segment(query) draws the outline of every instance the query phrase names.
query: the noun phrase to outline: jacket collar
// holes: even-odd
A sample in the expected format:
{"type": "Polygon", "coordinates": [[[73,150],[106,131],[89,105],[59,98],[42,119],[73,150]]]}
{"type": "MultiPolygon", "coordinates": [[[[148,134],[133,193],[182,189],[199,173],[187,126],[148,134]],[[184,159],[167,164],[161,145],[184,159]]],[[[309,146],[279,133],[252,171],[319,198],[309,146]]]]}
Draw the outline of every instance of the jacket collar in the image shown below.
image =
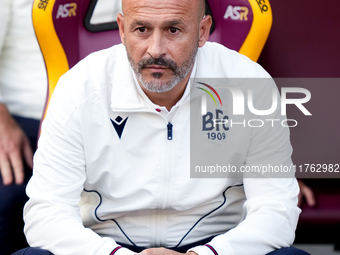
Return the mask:
{"type": "Polygon", "coordinates": [[[114,69],[111,78],[112,91],[111,94],[111,108],[114,110],[140,110],[146,108],[145,104],[144,104],[142,99],[139,95],[137,91],[133,77],[133,71],[128,60],[126,51],[125,46],[121,44],[121,50],[115,51],[116,56],[111,56],[116,60],[113,69],[114,69]]]}

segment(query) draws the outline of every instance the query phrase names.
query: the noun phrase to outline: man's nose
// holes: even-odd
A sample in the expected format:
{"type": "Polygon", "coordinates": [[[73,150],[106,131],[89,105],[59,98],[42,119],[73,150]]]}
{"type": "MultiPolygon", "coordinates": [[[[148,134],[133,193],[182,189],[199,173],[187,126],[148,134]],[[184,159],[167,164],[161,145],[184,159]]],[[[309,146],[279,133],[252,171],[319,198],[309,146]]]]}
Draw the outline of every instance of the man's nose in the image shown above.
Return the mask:
{"type": "Polygon", "coordinates": [[[153,58],[157,58],[161,56],[166,54],[166,44],[164,36],[163,36],[161,31],[154,31],[151,36],[150,39],[148,48],[148,52],[153,58]]]}

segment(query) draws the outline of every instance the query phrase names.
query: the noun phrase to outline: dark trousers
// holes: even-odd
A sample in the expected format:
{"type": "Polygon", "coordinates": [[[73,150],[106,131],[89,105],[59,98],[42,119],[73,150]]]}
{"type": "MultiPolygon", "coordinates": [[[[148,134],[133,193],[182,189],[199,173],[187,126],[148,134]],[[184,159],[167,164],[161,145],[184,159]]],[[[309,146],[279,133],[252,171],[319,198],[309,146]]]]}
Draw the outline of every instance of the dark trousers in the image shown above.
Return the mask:
{"type": "MultiPolygon", "coordinates": [[[[289,247],[287,248],[283,248],[269,253],[268,255],[308,255],[310,254],[306,252],[293,247],[289,247]]],[[[54,255],[48,251],[36,248],[27,248],[16,252],[12,255],[54,255]]]]}
{"type": "MultiPolygon", "coordinates": [[[[7,255],[28,246],[26,239],[23,233],[23,207],[28,199],[25,192],[26,185],[32,174],[32,169],[25,165],[25,177],[24,184],[18,185],[13,184],[8,186],[4,186],[0,174],[0,246],[1,248],[0,255],[7,255]]],[[[13,116],[14,118],[29,138],[32,150],[35,151],[37,142],[37,138],[39,127],[39,121],[34,119],[25,118],[13,116]]]]}

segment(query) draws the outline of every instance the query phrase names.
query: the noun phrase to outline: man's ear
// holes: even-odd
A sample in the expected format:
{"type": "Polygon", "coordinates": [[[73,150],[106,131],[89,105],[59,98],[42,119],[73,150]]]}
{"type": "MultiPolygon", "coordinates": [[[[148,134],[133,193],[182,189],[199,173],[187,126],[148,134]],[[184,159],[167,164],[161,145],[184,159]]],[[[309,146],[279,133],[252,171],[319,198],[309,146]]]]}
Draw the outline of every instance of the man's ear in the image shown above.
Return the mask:
{"type": "Polygon", "coordinates": [[[201,47],[205,44],[209,37],[210,30],[212,23],[212,19],[210,15],[206,15],[201,21],[200,23],[199,34],[199,47],[201,47]]]}
{"type": "Polygon", "coordinates": [[[117,16],[117,21],[119,28],[119,32],[122,43],[125,45],[124,30],[124,17],[120,12],[117,16]]]}

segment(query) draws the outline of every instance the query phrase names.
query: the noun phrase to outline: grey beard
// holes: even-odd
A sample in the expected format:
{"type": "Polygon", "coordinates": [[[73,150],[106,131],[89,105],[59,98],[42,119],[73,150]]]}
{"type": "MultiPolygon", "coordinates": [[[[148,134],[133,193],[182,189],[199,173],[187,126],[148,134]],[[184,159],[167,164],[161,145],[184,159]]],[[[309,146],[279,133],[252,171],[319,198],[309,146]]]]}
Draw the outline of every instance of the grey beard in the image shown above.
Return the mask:
{"type": "Polygon", "coordinates": [[[180,68],[173,60],[166,59],[162,56],[155,58],[151,57],[147,59],[142,59],[137,65],[133,60],[128,52],[127,53],[130,64],[134,71],[138,80],[142,85],[145,89],[151,92],[155,92],[160,93],[169,91],[173,88],[186,77],[192,68],[194,64],[196,55],[198,50],[198,42],[188,59],[187,59],[180,68]],[[152,74],[155,80],[147,82],[142,75],[142,70],[149,65],[158,65],[163,66],[170,69],[173,73],[173,77],[167,82],[163,82],[159,79],[164,75],[159,73],[154,73],[152,74]]]}

